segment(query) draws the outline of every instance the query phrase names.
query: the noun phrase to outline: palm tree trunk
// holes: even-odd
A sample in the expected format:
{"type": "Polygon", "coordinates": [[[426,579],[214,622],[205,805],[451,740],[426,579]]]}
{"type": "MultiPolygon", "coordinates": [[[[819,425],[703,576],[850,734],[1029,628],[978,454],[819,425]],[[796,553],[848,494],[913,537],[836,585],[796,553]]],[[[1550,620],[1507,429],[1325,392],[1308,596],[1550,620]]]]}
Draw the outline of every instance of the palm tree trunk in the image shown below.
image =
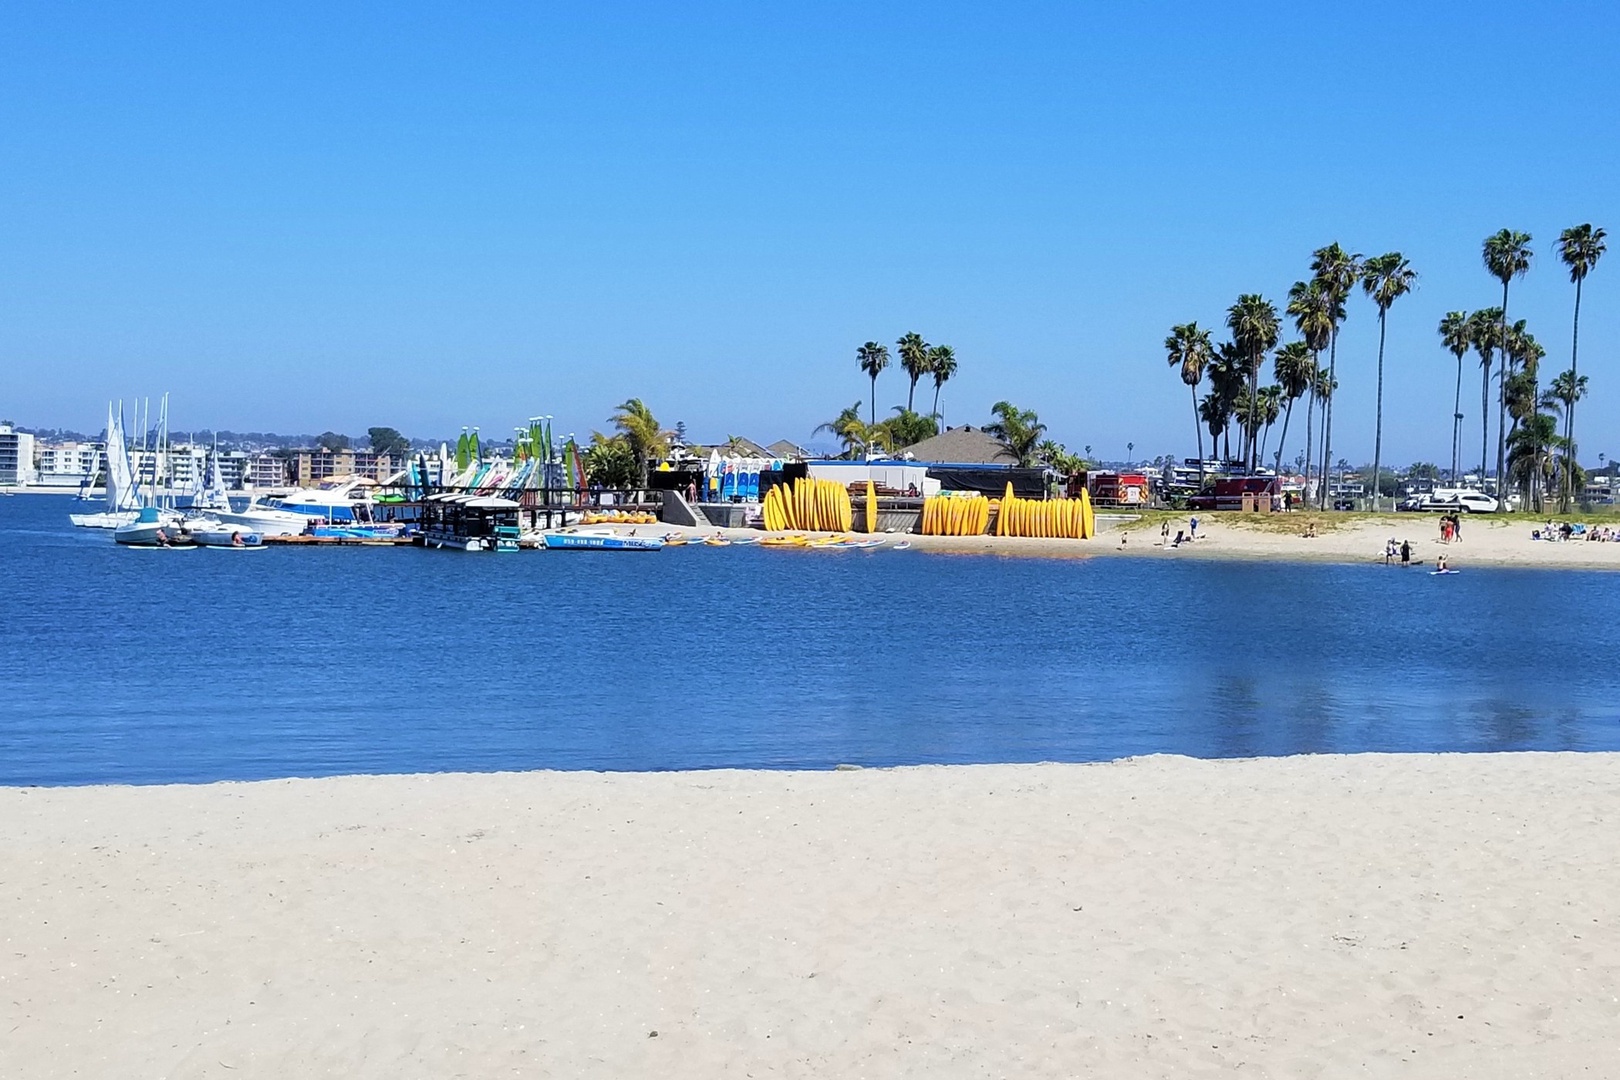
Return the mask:
{"type": "Polygon", "coordinates": [[[1505,380],[1508,348],[1506,336],[1509,282],[1504,278],[1504,287],[1501,323],[1501,357],[1498,364],[1499,398],[1498,451],[1497,463],[1498,513],[1505,513],[1508,509],[1506,496],[1507,488],[1505,476],[1506,458],[1506,425],[1505,380]]]}
{"type": "Polygon", "coordinates": [[[1291,414],[1295,399],[1290,396],[1284,415],[1284,424],[1275,457],[1275,470],[1280,478],[1281,473],[1280,462],[1286,443],[1286,438],[1291,418],[1291,414]]]}
{"type": "Polygon", "coordinates": [[[1460,390],[1462,378],[1462,365],[1463,353],[1457,353],[1457,376],[1454,400],[1452,457],[1451,466],[1451,483],[1456,486],[1460,441],[1460,430],[1462,418],[1460,411],[1460,390]]]}
{"type": "Polygon", "coordinates": [[[1482,367],[1482,387],[1481,408],[1482,442],[1480,474],[1480,484],[1483,489],[1487,469],[1488,457],[1488,396],[1490,376],[1490,365],[1488,361],[1482,367]]]}
{"type": "Polygon", "coordinates": [[[1246,428],[1248,438],[1247,467],[1250,474],[1255,471],[1257,464],[1256,454],[1259,429],[1256,415],[1258,387],[1258,376],[1260,361],[1259,356],[1251,352],[1250,365],[1249,422],[1246,428]]]}
{"type": "Polygon", "coordinates": [[[871,425],[876,426],[875,411],[875,386],[877,375],[874,373],[871,377],[871,425]]]}
{"type": "Polygon", "coordinates": [[[1324,426],[1322,454],[1323,467],[1322,472],[1323,486],[1321,508],[1327,509],[1327,480],[1331,463],[1331,446],[1333,394],[1335,389],[1337,326],[1335,321],[1330,339],[1330,361],[1328,385],[1330,390],[1330,395],[1324,406],[1324,426]]]}
{"type": "Polygon", "coordinates": [[[917,382],[917,376],[913,375],[910,381],[910,388],[908,392],[907,412],[913,411],[915,387],[917,382]]]}
{"type": "Polygon", "coordinates": [[[937,381],[934,390],[933,407],[931,415],[936,416],[936,426],[940,426],[937,423],[937,418],[939,414],[938,404],[941,385],[937,381]]]}
{"type": "Polygon", "coordinates": [[[1383,369],[1387,315],[1387,309],[1380,306],[1380,339],[1377,372],[1375,435],[1375,453],[1373,467],[1373,484],[1372,497],[1374,511],[1378,508],[1381,491],[1381,437],[1383,369]]]}
{"type": "Polygon", "coordinates": [[[1198,409],[1197,384],[1188,384],[1191,396],[1197,436],[1199,463],[1199,483],[1201,492],[1204,478],[1204,455],[1202,439],[1203,423],[1198,409]]]}
{"type": "MultiPolygon", "coordinates": [[[[1304,482],[1305,489],[1309,490],[1313,462],[1312,451],[1313,418],[1315,393],[1313,388],[1308,392],[1306,425],[1307,431],[1307,444],[1305,449],[1304,482]]],[[[1313,352],[1313,369],[1316,361],[1316,356],[1313,352]]]]}
{"type": "Polygon", "coordinates": [[[1577,277],[1572,339],[1570,399],[1566,407],[1564,461],[1561,483],[1561,513],[1568,513],[1573,495],[1573,483],[1575,452],[1573,436],[1575,404],[1578,393],[1578,341],[1580,308],[1583,279],[1577,277]]]}

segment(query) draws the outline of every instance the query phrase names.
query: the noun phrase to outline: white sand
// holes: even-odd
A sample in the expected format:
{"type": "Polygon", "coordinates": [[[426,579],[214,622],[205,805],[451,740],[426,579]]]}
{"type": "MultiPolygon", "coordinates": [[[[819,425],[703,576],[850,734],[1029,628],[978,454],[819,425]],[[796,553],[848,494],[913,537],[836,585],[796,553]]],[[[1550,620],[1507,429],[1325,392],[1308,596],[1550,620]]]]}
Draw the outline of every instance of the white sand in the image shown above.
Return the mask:
{"type": "Polygon", "coordinates": [[[1054,1076],[1450,1077],[1611,1076],[1620,1063],[1620,755],[1328,756],[1218,763],[1159,757],[1099,766],[991,766],[827,773],[527,774],[342,779],[160,788],[0,789],[0,1074],[4,1077],[719,1077],[1054,1076]]]}

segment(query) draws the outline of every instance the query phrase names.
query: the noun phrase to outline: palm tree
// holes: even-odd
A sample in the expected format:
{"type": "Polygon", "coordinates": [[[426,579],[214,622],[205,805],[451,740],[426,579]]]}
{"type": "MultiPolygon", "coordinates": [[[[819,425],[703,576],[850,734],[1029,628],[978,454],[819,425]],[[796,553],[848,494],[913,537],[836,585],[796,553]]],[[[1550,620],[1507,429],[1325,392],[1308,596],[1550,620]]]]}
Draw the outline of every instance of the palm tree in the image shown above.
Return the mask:
{"type": "MultiPolygon", "coordinates": [[[[1314,277],[1327,297],[1332,324],[1329,341],[1330,360],[1327,375],[1327,384],[1336,388],[1336,343],[1340,325],[1347,316],[1346,302],[1355,283],[1361,274],[1359,253],[1348,253],[1336,242],[1313,252],[1311,268],[1314,277]]],[[[1332,412],[1331,414],[1331,393],[1324,401],[1323,435],[1322,444],[1323,480],[1322,506],[1326,508],[1327,490],[1326,480],[1331,462],[1332,412]]]]}
{"type": "Polygon", "coordinates": [[[1277,344],[1279,333],[1278,316],[1275,306],[1258,294],[1242,294],[1228,310],[1226,322],[1235,342],[1245,355],[1249,388],[1247,431],[1250,437],[1244,453],[1248,468],[1252,473],[1258,465],[1255,437],[1258,421],[1256,410],[1259,404],[1258,377],[1264,356],[1277,344]]]}
{"type": "Polygon", "coordinates": [[[1199,409],[1197,389],[1212,358],[1213,348],[1210,332],[1199,328],[1196,322],[1173,326],[1164,343],[1169,365],[1173,368],[1179,367],[1181,380],[1188,386],[1191,396],[1198,442],[1200,477],[1200,487],[1202,487],[1204,476],[1203,426],[1199,409]]]}
{"type": "Polygon", "coordinates": [[[957,362],[953,348],[947,345],[930,348],[928,360],[928,369],[934,380],[934,399],[932,415],[939,418],[939,397],[942,386],[956,374],[957,362]]]}
{"type": "Polygon", "coordinates": [[[1222,431],[1224,445],[1222,456],[1224,461],[1231,461],[1229,433],[1230,425],[1235,415],[1238,398],[1245,392],[1246,380],[1245,369],[1246,361],[1242,350],[1233,342],[1224,342],[1217,346],[1206,371],[1212,389],[1221,403],[1221,410],[1225,418],[1222,431]]]}
{"type": "Polygon", "coordinates": [[[1500,308],[1487,308],[1474,312],[1469,318],[1469,334],[1473,347],[1480,358],[1482,373],[1482,447],[1480,473],[1480,481],[1482,485],[1487,474],[1488,460],[1488,405],[1491,370],[1495,354],[1501,343],[1501,331],[1500,308]]]}
{"type": "Polygon", "coordinates": [[[916,383],[929,371],[930,346],[919,334],[912,332],[904,335],[897,341],[897,350],[900,364],[909,376],[910,386],[906,410],[913,410],[916,383]]]}
{"type": "Polygon", "coordinates": [[[1375,437],[1375,452],[1373,466],[1375,482],[1373,494],[1374,508],[1378,506],[1381,455],[1382,400],[1383,368],[1388,310],[1395,300],[1411,291],[1415,284],[1417,276],[1407,260],[1398,252],[1390,252],[1367,260],[1363,268],[1362,285],[1364,293],[1375,302],[1379,312],[1379,352],[1377,374],[1375,437]]]}
{"type": "MultiPolygon", "coordinates": [[[[1314,279],[1309,282],[1295,282],[1290,289],[1286,311],[1294,320],[1296,328],[1311,351],[1313,369],[1320,369],[1320,353],[1329,346],[1335,320],[1335,315],[1331,300],[1321,281],[1314,279]]],[[[1306,425],[1307,437],[1304,468],[1306,485],[1308,489],[1314,459],[1312,455],[1314,426],[1313,411],[1316,398],[1314,378],[1308,388],[1306,425]]]]}
{"type": "Polygon", "coordinates": [[[843,457],[854,459],[857,451],[863,451],[874,444],[874,429],[861,420],[859,414],[859,401],[845,408],[832,420],[817,426],[812,435],[826,431],[839,439],[843,446],[843,457]]]}
{"type": "Polygon", "coordinates": [[[1286,442],[1294,402],[1311,388],[1316,367],[1315,357],[1308,343],[1304,341],[1286,343],[1277,352],[1274,359],[1274,376],[1287,403],[1281,436],[1275,456],[1275,469],[1280,474],[1280,463],[1286,442]]]}
{"type": "Polygon", "coordinates": [[[886,346],[874,341],[868,341],[857,350],[857,356],[861,371],[868,375],[871,381],[871,423],[876,425],[875,408],[875,386],[878,375],[890,364],[890,356],[886,346]]]}
{"type": "Polygon", "coordinates": [[[649,408],[637,397],[618,405],[610,420],[631,449],[639,482],[642,486],[646,485],[652,460],[663,455],[667,451],[670,432],[663,430],[649,408]]]}
{"type": "MultiPolygon", "coordinates": [[[[1578,372],[1578,337],[1582,286],[1587,275],[1604,253],[1606,232],[1587,223],[1563,230],[1558,241],[1559,256],[1567,267],[1576,290],[1574,313],[1570,375],[1573,380],[1578,372]]],[[[1574,398],[1567,403],[1564,413],[1566,461],[1561,479],[1561,512],[1568,512],[1573,491],[1570,481],[1574,473],[1574,398]]]]}
{"type": "Polygon", "coordinates": [[[1562,439],[1558,434],[1558,422],[1556,416],[1533,410],[1506,440],[1509,450],[1506,460],[1512,481],[1526,496],[1535,512],[1540,513],[1543,507],[1541,493],[1551,472],[1554,459],[1553,450],[1561,449],[1562,439]]]}
{"type": "Polygon", "coordinates": [[[1028,467],[1033,462],[1036,449],[1047,428],[1039,422],[1037,414],[1031,410],[1021,410],[1006,401],[999,401],[992,406],[991,412],[995,419],[983,427],[984,432],[1001,442],[1016,459],[1020,466],[1028,467]]]}
{"type": "MultiPolygon", "coordinates": [[[[1555,376],[1548,391],[1541,396],[1544,405],[1555,410],[1562,410],[1566,418],[1566,430],[1568,430],[1567,417],[1577,401],[1586,396],[1588,377],[1577,375],[1572,368],[1555,376]]],[[[1577,449],[1566,435],[1563,447],[1564,453],[1558,465],[1560,492],[1570,495],[1585,484],[1576,459],[1577,449]]]]}
{"type": "Polygon", "coordinates": [[[1280,386],[1273,384],[1258,389],[1258,417],[1261,424],[1260,433],[1260,441],[1256,463],[1263,462],[1266,446],[1269,441],[1269,432],[1282,413],[1281,401],[1283,397],[1283,391],[1280,386]]]}
{"type": "Polygon", "coordinates": [[[897,414],[876,426],[890,450],[896,451],[900,450],[938,434],[939,430],[936,420],[931,416],[924,416],[901,406],[895,406],[893,411],[897,414]]]}
{"type": "Polygon", "coordinates": [[[1231,409],[1230,403],[1217,391],[1212,390],[1199,401],[1198,412],[1212,439],[1212,451],[1216,452],[1222,433],[1226,431],[1230,423],[1231,409]]]}
{"type": "Polygon", "coordinates": [[[1457,362],[1457,376],[1454,400],[1451,478],[1453,485],[1457,482],[1460,442],[1460,431],[1463,415],[1460,411],[1460,392],[1462,377],[1462,360],[1473,345],[1469,313],[1462,311],[1452,311],[1441,318],[1438,328],[1438,332],[1446,349],[1453,353],[1457,362]]]}
{"type": "MultiPolygon", "coordinates": [[[[1507,320],[1509,285],[1513,278],[1523,276],[1528,270],[1533,254],[1529,246],[1532,239],[1530,234],[1514,231],[1504,228],[1486,238],[1482,246],[1482,259],[1489,273],[1501,281],[1503,289],[1500,324],[1504,343],[1508,335],[1507,320]]],[[[1498,483],[1505,490],[1503,474],[1506,464],[1505,418],[1506,408],[1505,397],[1499,400],[1498,483]]],[[[1503,351],[1501,386],[1505,389],[1505,373],[1506,355],[1503,351]]],[[[1507,502],[1503,497],[1499,502],[1499,512],[1507,512],[1507,502]]]]}

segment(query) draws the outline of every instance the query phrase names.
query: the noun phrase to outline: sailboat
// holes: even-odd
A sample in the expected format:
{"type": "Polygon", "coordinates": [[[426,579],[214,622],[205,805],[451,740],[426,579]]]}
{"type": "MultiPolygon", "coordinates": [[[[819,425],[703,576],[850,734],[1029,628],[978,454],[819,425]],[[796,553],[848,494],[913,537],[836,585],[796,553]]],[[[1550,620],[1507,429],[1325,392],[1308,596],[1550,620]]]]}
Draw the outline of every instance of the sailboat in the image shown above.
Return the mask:
{"type": "Polygon", "coordinates": [[[111,529],[133,522],[137,517],[140,501],[126,444],[122,420],[122,407],[116,415],[109,403],[106,445],[104,455],[106,476],[105,499],[106,510],[98,513],[70,514],[70,521],[76,527],[111,529]]]}
{"type": "Polygon", "coordinates": [[[160,463],[164,461],[167,448],[167,412],[168,402],[166,394],[162,401],[157,441],[150,482],[147,491],[133,519],[115,527],[112,538],[120,545],[140,547],[192,547],[195,543],[183,529],[181,517],[170,508],[160,508],[158,488],[161,470],[160,463]]]}

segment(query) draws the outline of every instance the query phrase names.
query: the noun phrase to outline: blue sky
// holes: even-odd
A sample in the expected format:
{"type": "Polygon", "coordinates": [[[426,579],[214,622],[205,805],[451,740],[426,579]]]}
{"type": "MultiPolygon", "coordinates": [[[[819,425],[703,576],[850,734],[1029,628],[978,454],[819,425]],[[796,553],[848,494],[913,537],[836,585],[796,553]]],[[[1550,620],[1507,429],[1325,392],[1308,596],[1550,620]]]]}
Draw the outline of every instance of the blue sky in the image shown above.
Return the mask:
{"type": "MultiPolygon", "coordinates": [[[[452,435],[465,423],[500,433],[540,412],[583,434],[631,395],[700,438],[808,439],[813,427],[867,392],[854,349],[913,330],[955,347],[962,367],[943,397],[948,423],[980,422],[1000,397],[1037,410],[1057,438],[1105,457],[1193,452],[1190,404],[1160,345],[1173,322],[1217,323],[1236,294],[1257,290],[1280,302],[1316,247],[1334,239],[1359,252],[1404,251],[1422,280],[1390,313],[1385,460],[1449,459],[1453,362],[1436,341],[1439,315],[1499,299],[1478,258],[1481,238],[1504,225],[1532,232],[1538,260],[1511,303],[1548,348],[1547,372],[1567,367],[1572,289],[1550,246],[1560,228],[1586,220],[1620,231],[1614,5],[640,5],[48,4],[11,0],[0,13],[0,409],[21,423],[98,428],[108,397],[172,391],[176,424],[293,432],[392,424],[413,435],[452,435]]],[[[1620,252],[1589,279],[1583,323],[1584,457],[1594,460],[1620,418],[1620,252]]],[[[1352,460],[1371,459],[1376,317],[1358,298],[1342,339],[1335,444],[1352,460]]],[[[1463,407],[1477,426],[1478,372],[1469,361],[1463,407]]],[[[879,382],[880,408],[905,400],[897,373],[879,382]]]]}

